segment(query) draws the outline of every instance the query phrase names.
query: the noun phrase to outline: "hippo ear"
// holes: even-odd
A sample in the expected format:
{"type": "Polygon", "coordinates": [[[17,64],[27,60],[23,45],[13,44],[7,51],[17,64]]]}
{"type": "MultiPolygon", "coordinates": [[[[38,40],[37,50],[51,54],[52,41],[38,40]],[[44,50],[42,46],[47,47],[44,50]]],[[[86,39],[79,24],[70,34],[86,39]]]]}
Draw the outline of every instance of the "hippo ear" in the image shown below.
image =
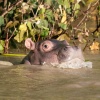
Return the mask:
{"type": "Polygon", "coordinates": [[[27,38],[25,41],[25,47],[30,50],[34,50],[35,48],[35,43],[30,39],[32,38],[27,38]]]}

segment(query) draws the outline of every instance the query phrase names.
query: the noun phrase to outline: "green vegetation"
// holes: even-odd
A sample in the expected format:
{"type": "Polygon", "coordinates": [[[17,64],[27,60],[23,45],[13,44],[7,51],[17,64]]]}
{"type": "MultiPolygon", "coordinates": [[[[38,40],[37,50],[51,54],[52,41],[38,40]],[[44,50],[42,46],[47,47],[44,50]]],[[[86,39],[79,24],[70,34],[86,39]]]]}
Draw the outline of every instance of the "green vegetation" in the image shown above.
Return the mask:
{"type": "Polygon", "coordinates": [[[90,42],[90,38],[91,36],[93,41],[96,38],[100,37],[100,7],[99,0],[1,0],[0,3],[0,52],[8,53],[8,49],[11,45],[16,47],[17,43],[21,43],[27,38],[32,38],[35,42],[42,39],[53,38],[55,38],[61,40],[65,39],[65,40],[74,42],[73,41],[77,40],[82,43],[88,43],[89,40],[90,42]],[[87,21],[88,22],[92,20],[96,23],[94,28],[92,29],[87,26],[91,26],[92,22],[88,25],[87,21]]]}

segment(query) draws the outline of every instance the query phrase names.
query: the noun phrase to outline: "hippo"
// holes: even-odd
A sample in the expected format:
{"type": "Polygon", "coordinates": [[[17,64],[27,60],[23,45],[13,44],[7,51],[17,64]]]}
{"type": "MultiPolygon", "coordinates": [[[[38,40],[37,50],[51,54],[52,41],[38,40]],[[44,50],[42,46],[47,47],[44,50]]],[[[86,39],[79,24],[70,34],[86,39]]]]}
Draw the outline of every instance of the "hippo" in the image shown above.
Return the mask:
{"type": "Polygon", "coordinates": [[[83,56],[81,48],[77,46],[73,46],[69,45],[70,44],[66,41],[65,40],[61,41],[54,39],[49,39],[36,42],[36,43],[31,40],[31,38],[27,38],[25,41],[25,47],[31,51],[29,52],[22,61],[21,64],[37,65],[41,65],[45,63],[50,63],[48,64],[53,63],[60,64],[60,63],[69,61],[73,59],[77,58],[83,61],[84,61],[84,56],[83,56]]]}

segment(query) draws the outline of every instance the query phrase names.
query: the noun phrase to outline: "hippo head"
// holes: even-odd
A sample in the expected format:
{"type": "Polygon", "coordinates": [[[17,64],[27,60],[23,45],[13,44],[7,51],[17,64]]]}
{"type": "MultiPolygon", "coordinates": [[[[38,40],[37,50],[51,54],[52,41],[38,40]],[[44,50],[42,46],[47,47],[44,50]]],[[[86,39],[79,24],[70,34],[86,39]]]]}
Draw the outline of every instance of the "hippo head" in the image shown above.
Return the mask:
{"type": "Polygon", "coordinates": [[[80,48],[76,46],[70,46],[65,40],[63,41],[56,40],[54,39],[50,39],[41,41],[34,43],[29,37],[27,40],[26,38],[25,44],[26,48],[30,50],[30,53],[23,59],[22,63],[27,64],[37,64],[50,63],[54,63],[58,64],[64,62],[66,62],[73,59],[78,58],[84,61],[84,58],[82,52],[80,48]]]}

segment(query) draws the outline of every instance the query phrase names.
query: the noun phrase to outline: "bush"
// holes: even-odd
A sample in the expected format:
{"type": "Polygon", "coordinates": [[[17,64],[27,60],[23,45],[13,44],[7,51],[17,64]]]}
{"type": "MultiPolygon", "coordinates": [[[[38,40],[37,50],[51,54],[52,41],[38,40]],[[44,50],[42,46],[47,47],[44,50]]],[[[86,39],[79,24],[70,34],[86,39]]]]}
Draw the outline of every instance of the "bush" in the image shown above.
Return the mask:
{"type": "Polygon", "coordinates": [[[16,44],[15,40],[20,43],[29,37],[33,39],[33,41],[37,41],[41,39],[54,38],[61,40],[64,40],[62,39],[73,41],[77,39],[79,42],[84,43],[88,42],[91,35],[94,40],[94,38],[98,38],[100,34],[99,30],[100,22],[99,23],[100,9],[99,0],[6,0],[0,2],[0,40],[5,42],[4,43],[0,45],[2,46],[5,53],[8,52],[9,42],[12,40],[10,39],[14,40],[15,44],[16,44]],[[96,22],[95,28],[91,31],[88,27],[87,21],[91,20],[92,16],[93,18],[97,18],[93,20],[96,22]]]}

